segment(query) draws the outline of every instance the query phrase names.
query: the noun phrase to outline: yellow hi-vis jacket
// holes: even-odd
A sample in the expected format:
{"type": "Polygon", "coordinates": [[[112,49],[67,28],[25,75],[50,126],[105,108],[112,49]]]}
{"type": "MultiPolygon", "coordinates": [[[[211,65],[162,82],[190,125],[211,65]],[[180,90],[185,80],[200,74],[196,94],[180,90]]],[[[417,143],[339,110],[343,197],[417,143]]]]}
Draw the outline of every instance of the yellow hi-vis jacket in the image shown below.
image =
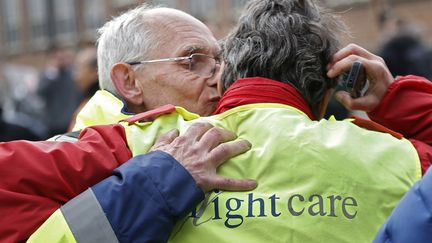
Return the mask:
{"type": "Polygon", "coordinates": [[[216,116],[201,118],[180,108],[173,113],[162,116],[151,122],[139,122],[129,125],[124,123],[129,146],[135,155],[145,152],[150,148],[157,136],[177,126],[182,134],[193,122],[204,121],[234,132],[241,138],[249,140],[252,144],[252,150],[231,159],[220,167],[219,172],[222,176],[237,178],[251,178],[258,181],[258,188],[249,192],[238,192],[216,191],[208,194],[203,202],[185,218],[178,223],[170,238],[170,242],[361,242],[371,242],[378,230],[402,196],[421,176],[419,159],[416,151],[407,139],[397,139],[388,134],[365,130],[356,126],[348,120],[341,121],[331,120],[312,121],[301,111],[289,106],[278,104],[252,104],[238,107],[216,116]]]}

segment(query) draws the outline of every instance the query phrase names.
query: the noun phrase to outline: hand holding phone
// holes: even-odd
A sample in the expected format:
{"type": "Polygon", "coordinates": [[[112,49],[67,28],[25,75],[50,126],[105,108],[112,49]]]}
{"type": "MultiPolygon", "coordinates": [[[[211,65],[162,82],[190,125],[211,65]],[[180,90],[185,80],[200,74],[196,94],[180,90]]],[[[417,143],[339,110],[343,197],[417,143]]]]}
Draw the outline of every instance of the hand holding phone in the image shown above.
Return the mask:
{"type": "Polygon", "coordinates": [[[336,96],[337,100],[350,110],[360,110],[368,112],[373,111],[380,103],[394,79],[382,58],[355,44],[349,44],[334,54],[330,62],[327,67],[328,71],[326,75],[330,78],[335,78],[340,75],[343,75],[344,79],[340,83],[343,89],[336,92],[336,96]],[[353,61],[360,61],[366,73],[365,78],[352,78],[357,71],[354,70],[352,76],[345,72],[354,66],[355,70],[358,64],[353,65],[353,61]],[[358,82],[359,79],[366,80],[362,90],[362,85],[363,81],[358,82]],[[363,96],[360,98],[352,98],[357,96],[363,96]],[[351,76],[351,79],[346,79],[347,76],[351,76]]]}
{"type": "Polygon", "coordinates": [[[369,81],[367,80],[367,76],[364,68],[361,62],[355,61],[357,62],[353,62],[352,66],[345,81],[345,85],[347,90],[350,94],[352,98],[358,98],[364,96],[368,89],[369,85],[369,81]]]}

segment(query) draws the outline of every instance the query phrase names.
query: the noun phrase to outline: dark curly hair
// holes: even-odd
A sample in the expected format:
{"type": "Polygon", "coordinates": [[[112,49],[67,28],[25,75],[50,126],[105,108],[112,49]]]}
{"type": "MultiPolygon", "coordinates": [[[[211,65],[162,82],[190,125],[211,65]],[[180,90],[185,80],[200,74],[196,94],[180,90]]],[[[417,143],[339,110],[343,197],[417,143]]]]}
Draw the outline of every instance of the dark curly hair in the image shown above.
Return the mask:
{"type": "Polygon", "coordinates": [[[337,85],[337,80],[326,78],[326,67],[331,57],[339,48],[339,42],[336,35],[346,31],[346,27],[337,16],[332,14],[312,1],[304,0],[251,0],[247,6],[234,30],[221,42],[225,64],[222,79],[225,89],[241,78],[259,76],[291,84],[300,92],[309,104],[312,110],[316,115],[319,102],[323,99],[325,91],[337,85]]]}

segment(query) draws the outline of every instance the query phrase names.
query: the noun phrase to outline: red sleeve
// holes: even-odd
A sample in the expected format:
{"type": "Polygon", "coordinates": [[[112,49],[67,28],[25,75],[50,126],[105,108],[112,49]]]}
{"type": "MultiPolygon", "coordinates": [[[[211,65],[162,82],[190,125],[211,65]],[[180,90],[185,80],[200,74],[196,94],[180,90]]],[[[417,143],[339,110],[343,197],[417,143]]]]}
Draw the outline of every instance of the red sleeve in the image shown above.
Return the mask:
{"type": "Polygon", "coordinates": [[[413,138],[428,144],[432,146],[432,82],[424,78],[410,75],[398,78],[397,80],[390,85],[386,94],[377,108],[368,114],[371,119],[397,132],[401,133],[407,138],[413,138]]]}
{"type": "Polygon", "coordinates": [[[14,141],[0,144],[0,238],[0,242],[14,242],[24,240],[56,210],[63,204],[93,185],[112,174],[112,170],[125,162],[131,157],[131,153],[127,146],[124,128],[120,125],[107,125],[105,126],[97,126],[83,130],[77,142],[64,142],[42,141],[38,142],[20,141],[14,141]]]}
{"type": "Polygon", "coordinates": [[[411,141],[419,154],[423,173],[425,173],[432,163],[432,82],[424,78],[416,76],[411,75],[400,77],[393,82],[389,87],[379,106],[374,110],[368,114],[371,119],[393,130],[402,134],[411,141]]]}
{"type": "Polygon", "coordinates": [[[432,162],[432,146],[424,143],[417,140],[411,139],[409,139],[410,141],[416,149],[420,159],[421,163],[422,174],[424,175],[429,167],[431,166],[432,162]]]}

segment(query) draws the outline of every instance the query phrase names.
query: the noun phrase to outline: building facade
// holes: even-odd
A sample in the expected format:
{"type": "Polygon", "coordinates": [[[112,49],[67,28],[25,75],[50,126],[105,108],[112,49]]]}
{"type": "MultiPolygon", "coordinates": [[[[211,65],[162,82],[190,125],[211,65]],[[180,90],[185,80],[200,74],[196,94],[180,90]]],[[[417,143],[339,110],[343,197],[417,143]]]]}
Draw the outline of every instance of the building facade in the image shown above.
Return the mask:
{"type": "MultiPolygon", "coordinates": [[[[155,0],[151,1],[137,0],[0,0],[0,60],[39,67],[43,64],[45,53],[53,47],[77,49],[81,46],[95,41],[97,35],[96,31],[106,20],[124,10],[143,2],[150,2],[180,9],[185,11],[200,19],[209,26],[218,38],[223,37],[235,23],[239,12],[248,0],[155,0]]],[[[378,46],[380,35],[374,4],[381,0],[322,0],[326,5],[341,13],[342,17],[348,24],[352,32],[352,37],[346,39],[345,42],[355,42],[373,50],[378,46]]],[[[407,18],[426,23],[432,22],[432,16],[429,12],[432,8],[432,0],[387,0],[398,14],[407,18]]],[[[432,25],[425,25],[424,35],[428,44],[432,44],[432,25]]]]}

